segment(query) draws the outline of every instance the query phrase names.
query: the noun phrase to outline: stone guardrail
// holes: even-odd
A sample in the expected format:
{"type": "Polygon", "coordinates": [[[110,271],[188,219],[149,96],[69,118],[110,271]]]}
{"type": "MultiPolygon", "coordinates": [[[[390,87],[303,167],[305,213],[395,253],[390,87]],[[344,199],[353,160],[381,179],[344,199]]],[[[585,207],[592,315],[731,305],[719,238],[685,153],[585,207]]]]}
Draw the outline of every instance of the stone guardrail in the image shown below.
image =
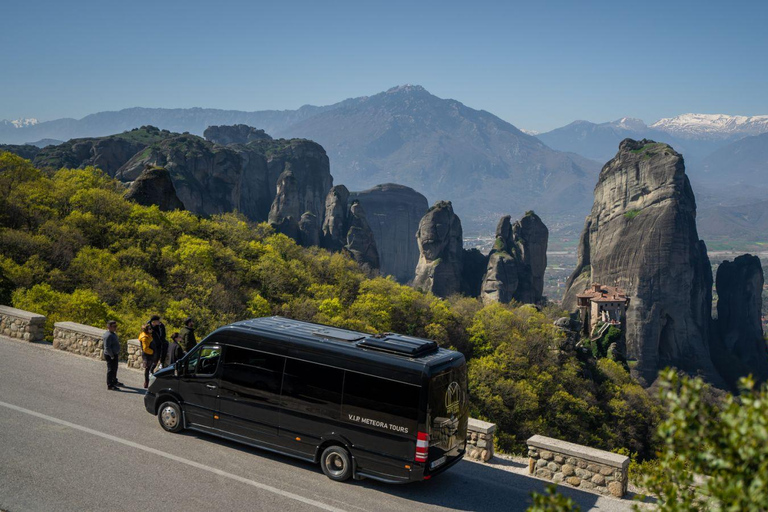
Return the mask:
{"type": "Polygon", "coordinates": [[[54,324],[53,339],[53,348],[97,359],[103,359],[103,335],[108,330],[72,322],[58,322],[54,324]]]}
{"type": "Polygon", "coordinates": [[[558,483],[566,483],[572,486],[622,498],[627,490],[627,471],[630,461],[628,457],[539,435],[535,435],[528,439],[529,472],[540,478],[548,479],[558,483]]]}
{"type": "Polygon", "coordinates": [[[467,457],[485,462],[489,461],[494,456],[494,433],[497,425],[472,418],[469,419],[467,434],[467,457]]]}
{"type": "Polygon", "coordinates": [[[138,339],[131,339],[127,341],[127,365],[129,368],[142,369],[142,352],[140,343],[138,339]]]}
{"type": "Polygon", "coordinates": [[[46,320],[45,316],[7,306],[0,305],[0,334],[9,337],[31,342],[42,341],[44,337],[44,325],[46,320]]]}

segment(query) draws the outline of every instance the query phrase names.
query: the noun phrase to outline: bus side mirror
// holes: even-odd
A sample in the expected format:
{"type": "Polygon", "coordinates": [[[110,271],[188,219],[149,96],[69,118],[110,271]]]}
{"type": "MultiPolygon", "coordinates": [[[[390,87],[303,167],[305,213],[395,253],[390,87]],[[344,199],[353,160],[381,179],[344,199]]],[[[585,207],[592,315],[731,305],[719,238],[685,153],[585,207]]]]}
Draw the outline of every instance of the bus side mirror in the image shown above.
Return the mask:
{"type": "Polygon", "coordinates": [[[175,364],[175,374],[177,375],[181,375],[183,371],[182,361],[176,361],[175,364]]]}

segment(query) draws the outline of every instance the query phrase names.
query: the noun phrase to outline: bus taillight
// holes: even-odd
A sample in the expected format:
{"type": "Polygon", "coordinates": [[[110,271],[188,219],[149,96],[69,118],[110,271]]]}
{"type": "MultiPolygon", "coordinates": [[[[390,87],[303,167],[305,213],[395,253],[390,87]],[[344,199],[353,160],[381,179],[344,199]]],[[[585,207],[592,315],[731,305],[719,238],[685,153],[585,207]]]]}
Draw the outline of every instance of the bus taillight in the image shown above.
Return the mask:
{"type": "Polygon", "coordinates": [[[417,462],[426,462],[428,457],[429,441],[429,434],[424,432],[418,432],[417,437],[415,459],[413,459],[417,462]]]}

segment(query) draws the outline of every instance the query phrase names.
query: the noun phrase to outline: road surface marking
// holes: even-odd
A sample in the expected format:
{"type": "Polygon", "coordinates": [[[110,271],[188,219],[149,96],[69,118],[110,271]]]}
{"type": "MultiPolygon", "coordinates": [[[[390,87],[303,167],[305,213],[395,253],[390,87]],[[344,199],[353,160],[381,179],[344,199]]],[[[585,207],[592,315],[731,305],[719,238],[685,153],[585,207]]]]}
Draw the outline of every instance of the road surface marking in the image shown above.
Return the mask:
{"type": "Polygon", "coordinates": [[[342,509],[286,491],[215,468],[181,457],[102,432],[83,426],[4,402],[0,401],[0,406],[36,417],[61,425],[93,435],[153,454],[231,479],[251,486],[331,512],[345,512],[342,509]]]}

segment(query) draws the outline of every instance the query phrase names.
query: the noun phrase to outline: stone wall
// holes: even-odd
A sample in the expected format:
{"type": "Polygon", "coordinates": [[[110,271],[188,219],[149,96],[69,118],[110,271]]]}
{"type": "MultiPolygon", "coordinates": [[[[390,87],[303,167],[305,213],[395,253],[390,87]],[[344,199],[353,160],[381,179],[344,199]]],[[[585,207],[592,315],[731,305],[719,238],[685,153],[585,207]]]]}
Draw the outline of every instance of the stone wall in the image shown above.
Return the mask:
{"type": "Polygon", "coordinates": [[[103,359],[103,336],[106,330],[73,322],[59,322],[54,324],[53,339],[53,348],[66,351],[96,359],[103,359]]]}
{"type": "Polygon", "coordinates": [[[543,436],[536,435],[528,439],[529,472],[540,478],[544,478],[559,483],[618,497],[622,497],[627,492],[627,471],[630,461],[628,457],[543,436]]]}
{"type": "Polygon", "coordinates": [[[31,342],[38,341],[42,341],[44,337],[44,325],[46,320],[45,316],[30,312],[25,311],[7,306],[0,306],[0,335],[31,342]]]}
{"type": "Polygon", "coordinates": [[[467,457],[485,462],[491,459],[494,454],[494,433],[497,425],[472,418],[470,418],[467,433],[467,457]]]}
{"type": "Polygon", "coordinates": [[[129,368],[142,369],[142,352],[140,343],[138,339],[132,339],[127,341],[127,365],[129,368]]]}

